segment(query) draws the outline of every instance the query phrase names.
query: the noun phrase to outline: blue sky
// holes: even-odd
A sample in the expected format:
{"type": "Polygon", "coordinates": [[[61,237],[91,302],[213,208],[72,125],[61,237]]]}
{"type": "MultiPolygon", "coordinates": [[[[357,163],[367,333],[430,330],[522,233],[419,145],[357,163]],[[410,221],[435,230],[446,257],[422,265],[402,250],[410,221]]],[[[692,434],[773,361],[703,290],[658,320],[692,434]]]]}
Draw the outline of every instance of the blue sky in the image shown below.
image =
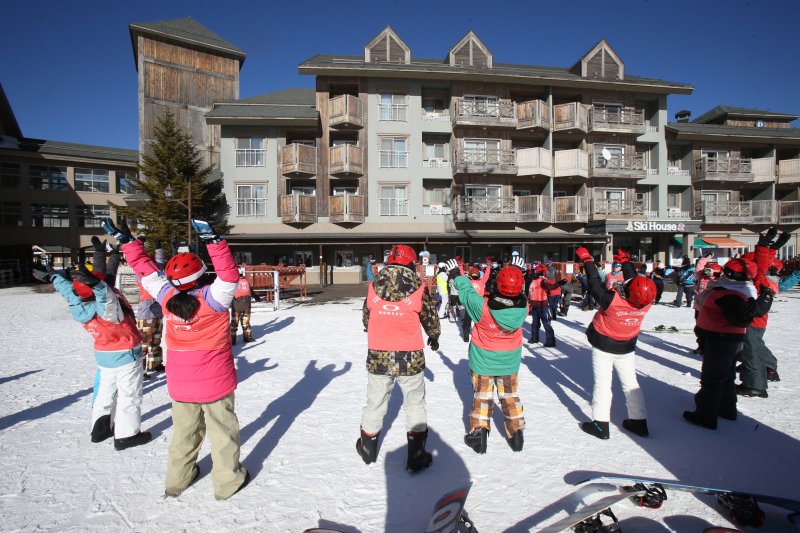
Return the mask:
{"type": "Polygon", "coordinates": [[[694,117],[720,104],[800,114],[800,30],[800,2],[772,0],[679,0],[478,2],[469,0],[455,2],[343,0],[339,2],[296,0],[290,2],[252,1],[160,0],[48,1],[4,2],[2,31],[0,35],[0,79],[25,137],[30,137],[134,149],[138,146],[136,74],[128,24],[190,16],[246,52],[247,57],[240,75],[240,98],[292,87],[313,87],[313,77],[298,75],[297,65],[318,53],[361,54],[366,43],[389,24],[411,48],[413,57],[440,58],[468,31],[472,29],[493,53],[495,62],[570,67],[599,40],[604,37],[623,60],[628,74],[691,84],[696,89],[692,95],[669,97],[669,117],[681,109],[689,109],[694,117]]]}

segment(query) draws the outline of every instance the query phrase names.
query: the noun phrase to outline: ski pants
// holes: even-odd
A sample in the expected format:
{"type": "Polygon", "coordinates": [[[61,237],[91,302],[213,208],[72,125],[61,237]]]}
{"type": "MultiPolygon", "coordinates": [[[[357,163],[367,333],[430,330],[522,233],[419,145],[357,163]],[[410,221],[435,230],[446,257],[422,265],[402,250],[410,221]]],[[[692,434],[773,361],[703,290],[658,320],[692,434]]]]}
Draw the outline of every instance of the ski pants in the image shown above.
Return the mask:
{"type": "Polygon", "coordinates": [[[161,343],[162,327],[162,317],[149,319],[137,320],[137,327],[143,337],[142,344],[142,350],[144,357],[146,370],[151,371],[163,363],[161,343]]]}
{"type": "Polygon", "coordinates": [[[732,419],[736,415],[736,407],[737,399],[735,385],[736,368],[737,357],[743,346],[742,341],[734,339],[727,335],[720,334],[703,338],[703,360],[701,370],[701,388],[694,396],[697,414],[709,422],[715,422],[720,414],[732,419]]]}
{"type": "Polygon", "coordinates": [[[530,314],[532,318],[530,338],[532,342],[539,342],[539,331],[540,323],[545,332],[545,343],[550,344],[555,343],[554,331],[551,325],[550,318],[550,311],[548,306],[543,302],[542,304],[531,302],[531,307],[530,314]]]}
{"type": "Polygon", "coordinates": [[[548,296],[548,304],[550,312],[550,320],[557,320],[558,309],[561,298],[560,294],[555,296],[548,296]]]}
{"type": "Polygon", "coordinates": [[[394,376],[374,374],[368,374],[367,401],[362,413],[361,428],[369,434],[375,434],[381,431],[388,406],[388,402],[395,383],[399,386],[403,394],[403,408],[405,412],[407,432],[424,432],[427,428],[427,415],[425,393],[424,371],[411,376],[394,376]]]}
{"type": "Polygon", "coordinates": [[[238,331],[239,324],[241,323],[243,334],[245,340],[252,338],[252,328],[250,324],[251,306],[250,297],[245,298],[237,298],[232,301],[231,310],[230,332],[232,339],[236,338],[238,331]]]}
{"type": "Polygon", "coordinates": [[[445,317],[448,301],[448,297],[446,293],[444,294],[440,294],[439,297],[440,301],[439,302],[438,315],[440,319],[445,317]]]}
{"type": "Polygon", "coordinates": [[[768,386],[767,373],[767,368],[774,368],[777,366],[775,357],[765,343],[763,337],[766,329],[748,326],[746,335],[742,349],[739,355],[739,359],[743,364],[743,368],[740,375],[743,386],[749,388],[760,390],[766,390],[768,386]],[[775,364],[775,366],[770,366],[770,364],[775,364]]]}
{"type": "Polygon", "coordinates": [[[664,288],[664,284],[663,279],[654,276],[651,278],[655,284],[656,288],[656,294],[655,303],[659,303],[661,299],[663,292],[664,288]]]}
{"type": "Polygon", "coordinates": [[[678,284],[677,287],[676,299],[674,303],[676,306],[680,307],[682,302],[682,298],[685,294],[686,304],[687,307],[691,307],[694,296],[694,285],[690,285],[678,284]]]}
{"type": "Polygon", "coordinates": [[[92,411],[91,428],[95,423],[101,416],[109,415],[115,438],[119,439],[133,436],[140,432],[143,377],[144,370],[141,360],[137,360],[119,367],[98,367],[92,411]]]}
{"type": "Polygon", "coordinates": [[[233,495],[244,482],[246,471],[239,461],[240,453],[240,431],[238,419],[234,411],[235,405],[234,391],[222,398],[211,403],[193,403],[172,401],[173,438],[169,447],[167,471],[165,483],[166,492],[181,493],[193,480],[198,455],[207,431],[211,445],[212,466],[211,477],[213,482],[215,495],[218,499],[226,499],[233,495]]]}
{"type": "Polygon", "coordinates": [[[502,376],[484,376],[470,371],[474,394],[472,408],[470,415],[470,433],[478,428],[490,429],[490,424],[494,403],[494,391],[496,387],[499,402],[505,419],[504,424],[506,433],[509,438],[517,431],[525,428],[525,421],[523,415],[523,407],[518,395],[518,374],[502,376]]]}
{"type": "Polygon", "coordinates": [[[614,354],[592,347],[592,363],[594,379],[594,384],[592,398],[592,416],[594,421],[609,422],[612,397],[612,371],[616,370],[625,398],[628,416],[629,419],[646,419],[646,412],[644,396],[637,379],[635,367],[635,351],[624,354],[614,354]]]}

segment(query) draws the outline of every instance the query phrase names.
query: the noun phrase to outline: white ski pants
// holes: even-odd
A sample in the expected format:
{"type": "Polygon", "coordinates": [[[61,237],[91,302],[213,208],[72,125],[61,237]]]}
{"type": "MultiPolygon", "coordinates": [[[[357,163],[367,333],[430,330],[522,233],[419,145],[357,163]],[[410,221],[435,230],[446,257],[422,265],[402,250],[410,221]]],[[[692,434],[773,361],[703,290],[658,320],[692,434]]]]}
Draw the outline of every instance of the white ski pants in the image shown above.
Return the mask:
{"type": "Polygon", "coordinates": [[[395,382],[398,384],[403,394],[403,407],[406,417],[406,432],[424,432],[427,428],[427,415],[425,397],[424,371],[412,376],[395,376],[368,374],[367,402],[363,409],[361,427],[366,433],[375,434],[381,431],[388,406],[388,402],[395,382]]]}
{"type": "Polygon", "coordinates": [[[140,432],[141,412],[141,405],[144,369],[141,359],[128,364],[116,368],[98,367],[94,401],[92,407],[92,428],[99,417],[106,415],[110,415],[115,440],[132,436],[140,432]]]}
{"type": "Polygon", "coordinates": [[[612,371],[616,370],[625,397],[628,415],[629,419],[646,419],[646,413],[644,396],[637,380],[635,366],[635,353],[615,354],[603,351],[592,347],[592,362],[594,378],[594,385],[592,399],[592,416],[594,421],[609,422],[612,397],[612,371]]]}

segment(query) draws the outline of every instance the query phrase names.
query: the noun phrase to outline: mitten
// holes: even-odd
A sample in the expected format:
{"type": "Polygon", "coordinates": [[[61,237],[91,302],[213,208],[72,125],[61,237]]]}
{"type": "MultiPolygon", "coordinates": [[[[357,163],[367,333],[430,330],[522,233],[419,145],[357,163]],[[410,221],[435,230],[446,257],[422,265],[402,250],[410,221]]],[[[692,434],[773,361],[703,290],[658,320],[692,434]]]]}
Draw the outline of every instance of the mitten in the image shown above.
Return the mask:
{"type": "Polygon", "coordinates": [[[42,282],[48,283],[53,281],[59,274],[48,264],[43,266],[45,268],[38,267],[34,267],[32,273],[34,278],[42,282]]]}
{"type": "Polygon", "coordinates": [[[784,246],[791,238],[791,234],[787,232],[783,232],[769,247],[773,249],[778,250],[784,246]]]}
{"type": "Polygon", "coordinates": [[[101,240],[96,236],[92,236],[91,241],[94,252],[102,252],[104,253],[107,249],[106,242],[101,240]]]}
{"type": "Polygon", "coordinates": [[[455,259],[451,259],[446,262],[446,267],[449,277],[456,277],[462,275],[458,264],[455,259]]]}
{"type": "Polygon", "coordinates": [[[438,338],[429,337],[427,341],[428,346],[434,351],[438,351],[439,349],[439,345],[438,338]]]}
{"type": "Polygon", "coordinates": [[[584,263],[593,262],[594,260],[592,256],[589,252],[585,247],[580,247],[576,249],[576,256],[580,261],[584,263]]]}
{"type": "Polygon", "coordinates": [[[208,222],[202,220],[192,219],[192,227],[202,241],[207,244],[217,243],[221,241],[222,239],[213,229],[208,222]]]}
{"type": "Polygon", "coordinates": [[[772,226],[764,233],[759,235],[759,239],[757,242],[757,246],[770,247],[778,232],[778,227],[772,226]]]}
{"type": "Polygon", "coordinates": [[[517,267],[524,272],[525,272],[525,262],[521,257],[517,256],[516,256],[512,258],[511,263],[512,265],[517,267]]]}
{"type": "Polygon", "coordinates": [[[132,241],[133,239],[127,226],[124,220],[120,223],[120,229],[113,222],[111,218],[103,218],[101,225],[102,229],[108,234],[112,236],[121,244],[125,244],[132,241]]]}
{"type": "Polygon", "coordinates": [[[614,262],[620,263],[629,262],[630,260],[630,256],[628,252],[622,249],[618,249],[617,254],[613,256],[614,262]]]}

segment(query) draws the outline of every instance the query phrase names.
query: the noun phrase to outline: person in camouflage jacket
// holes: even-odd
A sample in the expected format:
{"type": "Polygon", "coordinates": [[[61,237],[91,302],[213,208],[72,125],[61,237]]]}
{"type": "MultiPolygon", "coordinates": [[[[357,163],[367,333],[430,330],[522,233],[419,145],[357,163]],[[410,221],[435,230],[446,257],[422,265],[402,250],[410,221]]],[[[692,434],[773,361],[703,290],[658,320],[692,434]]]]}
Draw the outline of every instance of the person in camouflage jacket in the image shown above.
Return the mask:
{"type": "Polygon", "coordinates": [[[424,378],[425,358],[420,325],[428,337],[427,343],[434,351],[438,349],[440,326],[436,303],[413,268],[417,253],[405,244],[392,247],[386,266],[378,274],[369,287],[362,314],[364,328],[368,333],[368,352],[366,364],[368,375],[367,401],[362,414],[361,435],[356,444],[357,451],[367,465],[376,460],[378,438],[388,406],[388,401],[395,382],[402,388],[409,450],[407,469],[413,472],[429,467],[432,458],[424,449],[427,433],[427,419],[424,378]]]}

